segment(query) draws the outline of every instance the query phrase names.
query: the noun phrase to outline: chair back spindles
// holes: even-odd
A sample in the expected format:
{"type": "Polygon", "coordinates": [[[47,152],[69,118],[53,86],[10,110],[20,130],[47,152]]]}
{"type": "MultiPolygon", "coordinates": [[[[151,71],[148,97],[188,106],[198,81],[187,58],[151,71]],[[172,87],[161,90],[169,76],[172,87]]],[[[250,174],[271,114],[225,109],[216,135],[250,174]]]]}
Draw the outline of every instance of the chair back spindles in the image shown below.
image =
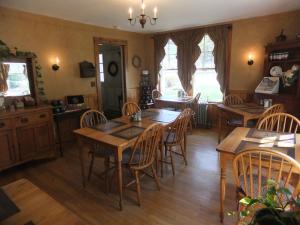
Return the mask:
{"type": "Polygon", "coordinates": [[[152,99],[155,103],[155,99],[161,97],[162,95],[160,91],[156,89],[155,89],[153,90],[152,91],[152,99]]]}
{"type": "Polygon", "coordinates": [[[243,102],[244,102],[242,98],[237,95],[227,95],[224,100],[224,104],[227,105],[236,105],[243,104],[243,102]]]}
{"type": "Polygon", "coordinates": [[[284,110],[284,106],[281,104],[276,104],[274,105],[269,108],[262,114],[258,120],[257,125],[266,117],[272,114],[278,113],[282,113],[286,110],[284,110]]]}
{"type": "Polygon", "coordinates": [[[300,164],[296,161],[287,155],[283,153],[270,149],[266,149],[259,148],[255,149],[247,149],[242,151],[236,155],[233,161],[233,168],[235,180],[238,189],[242,189],[246,195],[252,198],[257,198],[263,194],[267,185],[267,181],[270,179],[274,180],[278,186],[291,187],[295,188],[293,193],[294,195],[299,192],[300,182],[299,171],[300,173],[300,164]],[[291,179],[294,174],[297,179],[291,179]]]}
{"type": "Polygon", "coordinates": [[[80,122],[80,126],[81,128],[88,127],[92,127],[98,124],[102,124],[107,122],[107,119],[103,113],[96,110],[87,110],[81,117],[80,122]]]}
{"type": "Polygon", "coordinates": [[[299,131],[300,126],[300,122],[297,118],[292,115],[285,113],[275,113],[268,116],[267,116],[260,121],[258,125],[258,129],[263,130],[274,131],[279,132],[298,133],[299,131]]]}
{"type": "Polygon", "coordinates": [[[135,103],[133,102],[128,102],[124,104],[122,110],[122,115],[125,116],[130,116],[139,111],[141,111],[140,107],[135,103]]]}
{"type": "Polygon", "coordinates": [[[181,112],[181,113],[176,119],[170,126],[168,130],[167,137],[166,139],[169,144],[173,144],[175,145],[181,142],[184,138],[184,136],[187,130],[188,124],[190,121],[194,111],[189,108],[188,108],[181,112]]]}
{"type": "Polygon", "coordinates": [[[129,162],[132,168],[139,170],[149,167],[153,162],[155,158],[155,154],[158,148],[159,142],[161,141],[162,135],[162,125],[158,124],[153,124],[147,128],[142,134],[140,134],[135,143],[133,149],[129,162]]]}

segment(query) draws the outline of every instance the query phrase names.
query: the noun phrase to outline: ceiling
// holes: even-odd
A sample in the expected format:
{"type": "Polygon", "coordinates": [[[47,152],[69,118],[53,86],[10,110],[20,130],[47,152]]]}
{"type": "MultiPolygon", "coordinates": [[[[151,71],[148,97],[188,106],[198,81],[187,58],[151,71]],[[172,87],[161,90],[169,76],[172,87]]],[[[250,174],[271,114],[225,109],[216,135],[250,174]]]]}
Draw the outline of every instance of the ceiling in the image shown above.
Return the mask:
{"type": "Polygon", "coordinates": [[[152,26],[147,22],[144,30],[137,23],[134,27],[128,24],[128,8],[132,6],[134,15],[140,12],[140,0],[0,0],[0,6],[6,7],[29,12],[83,23],[112,28],[130,31],[141,32],[157,32],[195,26],[199,26],[229,21],[239,19],[266,15],[300,9],[300,0],[144,0],[146,5],[146,14],[153,15],[153,7],[157,6],[159,18],[156,25],[152,26]]]}

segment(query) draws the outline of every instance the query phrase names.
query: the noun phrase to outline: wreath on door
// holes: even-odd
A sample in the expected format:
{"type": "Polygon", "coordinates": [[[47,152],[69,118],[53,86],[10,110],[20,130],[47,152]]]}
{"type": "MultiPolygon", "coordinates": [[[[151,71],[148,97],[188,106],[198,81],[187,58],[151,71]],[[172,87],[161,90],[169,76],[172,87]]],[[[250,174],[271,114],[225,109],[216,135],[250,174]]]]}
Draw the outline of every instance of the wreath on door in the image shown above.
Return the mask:
{"type": "Polygon", "coordinates": [[[112,76],[114,77],[115,76],[119,73],[118,72],[119,68],[118,70],[118,65],[115,61],[111,61],[108,66],[108,73],[112,76]]]}

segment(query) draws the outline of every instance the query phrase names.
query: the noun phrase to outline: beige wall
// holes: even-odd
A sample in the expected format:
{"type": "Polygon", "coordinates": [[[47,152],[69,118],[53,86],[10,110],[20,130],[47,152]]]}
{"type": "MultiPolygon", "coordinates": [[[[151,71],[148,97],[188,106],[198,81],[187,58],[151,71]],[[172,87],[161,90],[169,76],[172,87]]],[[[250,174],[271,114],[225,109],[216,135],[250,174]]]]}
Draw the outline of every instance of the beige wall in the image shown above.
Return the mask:
{"type": "Polygon", "coordinates": [[[275,37],[280,33],[281,29],[284,29],[284,32],[290,40],[296,38],[296,34],[300,34],[300,11],[296,11],[287,13],[286,13],[262,17],[236,21],[233,22],[231,59],[230,86],[230,90],[240,90],[253,91],[260,81],[263,73],[265,46],[269,43],[275,41],[275,37]],[[254,64],[251,66],[246,65],[249,52],[254,55],[254,64]]]}
{"type": "MultiPolygon", "coordinates": [[[[38,55],[44,77],[46,94],[49,99],[60,98],[66,95],[77,94],[95,94],[97,89],[90,87],[90,82],[94,80],[93,78],[83,79],[79,77],[78,62],[83,60],[94,61],[93,37],[103,37],[108,38],[123,39],[128,41],[128,60],[127,89],[128,100],[138,100],[138,88],[140,77],[140,69],[135,69],[131,64],[131,59],[134,54],[138,54],[142,59],[142,68],[148,68],[153,75],[154,63],[154,50],[153,41],[150,35],[127,32],[71,22],[53,18],[35,15],[18,11],[11,10],[0,8],[0,40],[2,40],[12,47],[16,46],[21,50],[33,51],[38,55]],[[51,65],[57,55],[61,61],[61,69],[55,73],[51,69],[51,65]]],[[[253,91],[260,80],[262,75],[264,56],[264,46],[268,43],[274,41],[275,36],[277,36],[282,28],[289,39],[295,38],[296,34],[300,34],[300,11],[286,13],[237,21],[233,21],[230,81],[230,90],[238,90],[253,91]],[[255,62],[253,66],[247,66],[247,58],[249,53],[253,54],[255,62]]]]}
{"type": "Polygon", "coordinates": [[[0,7],[0,39],[11,47],[16,47],[20,50],[25,51],[31,51],[36,53],[42,68],[45,84],[45,91],[48,99],[52,99],[61,98],[67,95],[80,94],[96,94],[96,88],[90,86],[90,82],[95,78],[80,78],[78,62],[85,60],[94,62],[94,54],[93,37],[100,37],[128,40],[128,71],[126,83],[127,83],[127,92],[128,100],[137,100],[139,82],[140,78],[140,70],[146,66],[145,59],[145,46],[144,44],[146,35],[104,28],[88,25],[42,16],[21,12],[0,7]],[[131,65],[131,59],[134,54],[139,55],[142,59],[142,68],[138,70],[131,65]],[[52,71],[51,66],[54,62],[57,55],[61,62],[61,68],[56,72],[52,71]]]}

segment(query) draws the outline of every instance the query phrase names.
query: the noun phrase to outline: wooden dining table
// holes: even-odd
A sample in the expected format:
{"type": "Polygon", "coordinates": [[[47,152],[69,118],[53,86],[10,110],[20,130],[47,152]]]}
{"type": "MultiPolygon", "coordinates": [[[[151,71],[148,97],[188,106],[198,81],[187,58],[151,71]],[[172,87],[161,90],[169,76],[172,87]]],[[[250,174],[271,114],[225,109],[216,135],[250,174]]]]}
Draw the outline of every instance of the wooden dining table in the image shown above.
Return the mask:
{"type": "Polygon", "coordinates": [[[266,109],[264,107],[254,103],[247,103],[235,105],[226,105],[222,103],[216,105],[218,109],[218,132],[219,134],[218,139],[218,143],[220,143],[222,128],[222,123],[224,118],[228,118],[228,115],[237,115],[242,118],[242,127],[246,127],[248,123],[248,121],[252,120],[256,120],[259,119],[262,114],[266,109]]]}
{"type": "MultiPolygon", "coordinates": [[[[112,120],[107,123],[94,128],[82,128],[73,131],[77,139],[78,144],[79,158],[81,167],[82,183],[85,187],[85,169],[83,156],[84,148],[88,147],[87,143],[88,144],[99,144],[104,147],[107,146],[110,150],[114,152],[117,174],[118,181],[119,201],[119,206],[121,211],[123,208],[123,189],[122,166],[122,155],[123,151],[134,144],[136,140],[138,135],[145,129],[154,123],[158,123],[162,124],[166,129],[171,122],[172,122],[177,118],[180,112],[166,110],[160,109],[149,109],[142,112],[142,117],[141,121],[137,122],[131,121],[129,117],[125,116],[112,120]]],[[[163,151],[162,141],[160,147],[161,155],[161,162],[163,158],[162,149],[163,151]]],[[[163,166],[161,166],[161,174],[163,174],[163,166]]],[[[186,140],[185,143],[186,146],[186,140]]],[[[158,159],[157,162],[158,165],[158,159]]]]}
{"type": "Polygon", "coordinates": [[[157,98],[156,97],[155,102],[156,104],[161,107],[173,107],[177,109],[182,109],[187,108],[188,105],[193,102],[193,98],[192,96],[180,97],[174,97],[162,96],[157,98]]]}
{"type": "Polygon", "coordinates": [[[280,133],[267,131],[263,131],[252,128],[237,127],[218,145],[216,149],[219,153],[220,177],[220,219],[223,223],[224,215],[224,205],[226,186],[226,166],[231,163],[236,154],[244,149],[251,148],[266,148],[271,149],[282,152],[288,155],[293,158],[300,163],[300,134],[280,133]]]}

